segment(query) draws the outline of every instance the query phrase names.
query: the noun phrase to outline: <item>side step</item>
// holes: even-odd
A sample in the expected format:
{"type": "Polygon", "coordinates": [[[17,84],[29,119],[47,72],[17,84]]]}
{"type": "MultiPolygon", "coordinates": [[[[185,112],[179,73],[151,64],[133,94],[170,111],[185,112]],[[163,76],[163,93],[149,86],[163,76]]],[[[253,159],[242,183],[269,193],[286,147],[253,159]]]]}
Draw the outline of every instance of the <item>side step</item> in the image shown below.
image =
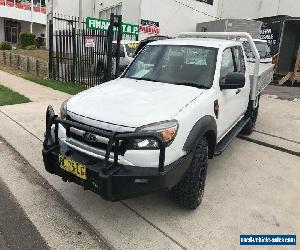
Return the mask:
{"type": "Polygon", "coordinates": [[[233,139],[237,137],[237,136],[246,124],[250,119],[251,118],[243,118],[238,122],[234,128],[232,128],[230,132],[218,143],[216,147],[215,156],[220,156],[225,150],[232,141],[233,139]]]}

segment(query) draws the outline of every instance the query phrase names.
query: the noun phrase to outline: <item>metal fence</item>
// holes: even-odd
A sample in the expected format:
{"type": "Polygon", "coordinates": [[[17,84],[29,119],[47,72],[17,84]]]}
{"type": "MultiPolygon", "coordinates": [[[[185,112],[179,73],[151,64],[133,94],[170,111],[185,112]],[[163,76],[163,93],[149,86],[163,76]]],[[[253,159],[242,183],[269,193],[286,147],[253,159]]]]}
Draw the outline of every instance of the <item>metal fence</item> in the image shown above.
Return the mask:
{"type": "MultiPolygon", "coordinates": [[[[109,30],[87,30],[85,26],[85,22],[82,22],[80,27],[78,17],[66,17],[56,14],[49,21],[49,77],[63,82],[70,82],[82,84],[88,88],[112,79],[119,75],[120,51],[120,43],[123,38],[122,33],[122,16],[111,15],[109,30]],[[113,50],[113,40],[115,45],[113,50]]],[[[124,39],[137,40],[137,37],[125,36],[124,39]]]]}

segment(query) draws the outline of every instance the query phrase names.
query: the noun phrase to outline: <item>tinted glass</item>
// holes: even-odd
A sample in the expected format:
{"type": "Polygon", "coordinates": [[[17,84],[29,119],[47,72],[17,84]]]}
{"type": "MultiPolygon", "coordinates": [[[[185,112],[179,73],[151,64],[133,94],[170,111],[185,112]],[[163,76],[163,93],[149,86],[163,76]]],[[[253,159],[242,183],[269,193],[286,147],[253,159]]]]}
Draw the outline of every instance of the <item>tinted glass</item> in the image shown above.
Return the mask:
{"type": "Polygon", "coordinates": [[[234,58],[232,52],[233,51],[229,48],[224,51],[221,66],[220,79],[223,80],[221,79],[225,78],[228,73],[231,73],[236,71],[235,68],[234,58]]]}

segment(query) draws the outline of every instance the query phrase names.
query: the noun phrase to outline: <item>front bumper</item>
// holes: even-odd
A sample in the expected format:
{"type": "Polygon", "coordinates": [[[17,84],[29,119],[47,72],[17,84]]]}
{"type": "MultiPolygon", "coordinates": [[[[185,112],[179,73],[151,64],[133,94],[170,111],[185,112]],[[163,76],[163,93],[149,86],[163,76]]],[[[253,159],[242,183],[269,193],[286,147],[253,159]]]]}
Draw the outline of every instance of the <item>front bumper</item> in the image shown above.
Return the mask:
{"type": "Polygon", "coordinates": [[[60,168],[58,159],[61,152],[60,146],[56,146],[48,149],[49,150],[43,149],[43,157],[46,170],[50,173],[62,177],[64,181],[73,182],[81,186],[86,190],[92,191],[98,194],[106,200],[113,201],[117,201],[142,195],[161,190],[169,190],[179,182],[185,173],[191,161],[190,154],[165,167],[164,171],[160,172],[155,168],[148,168],[132,166],[127,166],[118,164],[111,168],[108,172],[104,171],[105,167],[104,161],[86,155],[71,149],[68,150],[67,154],[69,158],[85,165],[87,169],[87,180],[81,179],[72,174],[67,172],[60,168]]]}
{"type": "Polygon", "coordinates": [[[46,132],[43,151],[44,164],[47,171],[52,174],[62,177],[64,181],[73,182],[84,187],[85,190],[90,190],[100,195],[105,199],[111,201],[117,201],[161,190],[169,190],[175,186],[182,178],[190,165],[192,158],[191,154],[184,156],[168,166],[164,166],[165,156],[165,148],[166,146],[159,136],[151,133],[141,134],[132,133],[122,134],[111,133],[73,122],[62,120],[55,116],[53,110],[50,106],[47,111],[46,122],[46,132]],[[159,166],[156,168],[149,168],[143,167],[122,165],[118,163],[118,156],[119,154],[118,147],[120,140],[142,138],[148,138],[150,137],[158,141],[160,153],[159,160],[159,166]],[[66,128],[67,134],[70,127],[83,129],[88,132],[107,137],[109,140],[105,159],[103,160],[84,154],[74,149],[60,145],[58,138],[58,124],[62,125],[66,128]],[[86,166],[87,180],[83,180],[68,172],[59,167],[59,154],[65,155],[70,159],[80,163],[86,166]],[[112,147],[114,147],[114,162],[109,162],[109,156],[112,151],[112,147]],[[55,138],[52,138],[51,129],[55,124],[55,138]]]}

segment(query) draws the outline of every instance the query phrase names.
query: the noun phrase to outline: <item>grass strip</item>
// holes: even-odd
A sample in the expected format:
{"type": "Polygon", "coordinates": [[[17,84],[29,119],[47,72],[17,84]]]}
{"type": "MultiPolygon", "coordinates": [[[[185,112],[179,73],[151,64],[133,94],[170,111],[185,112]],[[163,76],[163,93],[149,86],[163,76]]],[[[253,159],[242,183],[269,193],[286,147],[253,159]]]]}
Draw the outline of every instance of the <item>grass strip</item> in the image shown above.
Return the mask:
{"type": "Polygon", "coordinates": [[[25,103],[31,102],[28,98],[4,86],[0,85],[0,106],[11,105],[25,103]]]}

